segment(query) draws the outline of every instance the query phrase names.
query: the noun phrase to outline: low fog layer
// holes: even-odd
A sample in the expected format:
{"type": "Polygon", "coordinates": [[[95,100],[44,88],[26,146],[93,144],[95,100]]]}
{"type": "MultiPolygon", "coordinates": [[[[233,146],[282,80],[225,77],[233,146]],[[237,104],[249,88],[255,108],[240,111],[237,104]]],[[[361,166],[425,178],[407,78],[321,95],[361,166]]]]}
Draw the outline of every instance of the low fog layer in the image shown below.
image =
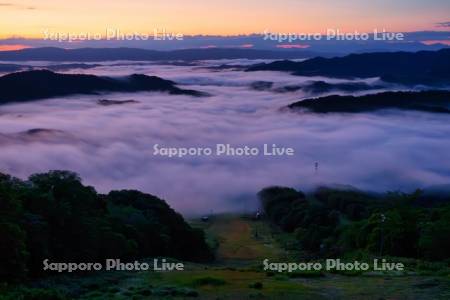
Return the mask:
{"type": "MultiPolygon", "coordinates": [[[[79,173],[86,184],[93,185],[102,193],[114,189],[137,189],[163,197],[175,208],[189,214],[250,209],[256,206],[255,193],[267,185],[285,185],[308,190],[320,184],[346,184],[375,191],[398,190],[408,191],[420,187],[450,183],[450,115],[413,112],[381,112],[374,114],[298,114],[279,109],[306,96],[300,91],[282,94],[271,91],[256,91],[249,86],[255,81],[274,82],[274,88],[305,83],[313,79],[272,72],[217,71],[196,66],[125,64],[104,66],[70,72],[115,76],[137,73],[159,76],[179,82],[180,86],[209,93],[211,97],[199,98],[153,93],[121,94],[109,94],[97,96],[76,96],[0,106],[0,171],[24,178],[32,173],[45,172],[51,169],[67,169],[79,173]],[[166,147],[212,147],[228,143],[236,147],[247,146],[262,148],[264,143],[295,148],[295,155],[291,157],[219,157],[215,156],[174,158],[153,156],[154,143],[166,147]],[[123,103],[98,104],[100,99],[115,100],[136,100],[123,103]]],[[[213,64],[242,64],[246,62],[221,61],[213,64]]],[[[312,78],[329,82],[343,82],[322,78],[312,78]]],[[[365,81],[371,84],[378,84],[374,79],[365,81]]]]}

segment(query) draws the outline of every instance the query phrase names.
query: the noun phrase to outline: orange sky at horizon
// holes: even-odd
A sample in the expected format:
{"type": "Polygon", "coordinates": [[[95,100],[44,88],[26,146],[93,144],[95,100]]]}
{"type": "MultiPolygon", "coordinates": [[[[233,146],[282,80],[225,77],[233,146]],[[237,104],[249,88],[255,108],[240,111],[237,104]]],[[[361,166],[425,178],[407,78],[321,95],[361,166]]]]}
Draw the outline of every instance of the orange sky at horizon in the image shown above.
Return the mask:
{"type": "Polygon", "coordinates": [[[0,45],[0,52],[3,51],[11,51],[20,50],[24,49],[31,48],[31,46],[18,44],[8,44],[4,45],[0,45]]]}
{"type": "Polygon", "coordinates": [[[0,38],[18,37],[29,38],[42,38],[45,30],[61,33],[80,33],[103,34],[109,29],[117,29],[126,33],[151,33],[155,29],[164,29],[172,33],[180,33],[186,35],[231,35],[261,33],[265,30],[288,33],[324,33],[328,28],[339,29],[344,32],[371,32],[375,29],[391,31],[441,30],[446,29],[437,27],[437,23],[449,21],[450,0],[431,0],[427,1],[409,0],[399,0],[394,3],[386,0],[380,0],[375,3],[363,3],[357,0],[317,0],[313,2],[301,0],[280,0],[276,1],[258,0],[192,0],[188,3],[184,0],[155,0],[151,1],[139,0],[120,1],[92,0],[79,0],[75,2],[64,2],[53,0],[41,0],[37,3],[31,0],[5,1],[0,4],[0,38]]]}

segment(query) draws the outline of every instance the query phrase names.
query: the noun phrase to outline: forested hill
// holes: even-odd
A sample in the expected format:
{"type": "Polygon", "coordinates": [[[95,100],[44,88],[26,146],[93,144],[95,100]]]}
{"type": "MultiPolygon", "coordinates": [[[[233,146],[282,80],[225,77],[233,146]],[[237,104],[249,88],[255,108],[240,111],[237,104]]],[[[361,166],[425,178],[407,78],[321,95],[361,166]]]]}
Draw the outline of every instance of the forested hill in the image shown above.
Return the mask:
{"type": "Polygon", "coordinates": [[[99,92],[133,92],[146,91],[195,96],[201,96],[205,95],[200,92],[178,88],[173,81],[167,80],[154,76],[150,76],[139,74],[135,74],[122,78],[103,77],[91,75],[77,74],[64,74],[56,73],[46,70],[37,70],[13,73],[0,77],[0,104],[8,102],[24,101],[76,94],[93,94],[99,92]]]}
{"type": "Polygon", "coordinates": [[[52,171],[48,173],[31,175],[26,182],[0,173],[0,257],[0,281],[20,281],[28,277],[42,276],[42,266],[43,260],[71,262],[91,262],[102,261],[108,258],[133,259],[162,256],[200,262],[213,259],[213,255],[206,243],[202,231],[191,228],[180,215],[171,208],[162,200],[154,196],[131,190],[113,191],[106,195],[98,194],[93,187],[83,185],[77,174],[64,171],[52,171]]]}
{"type": "Polygon", "coordinates": [[[437,91],[426,91],[414,92],[410,91],[398,92],[385,92],[359,96],[351,96],[333,95],[322,97],[307,99],[293,103],[288,106],[291,109],[302,109],[316,113],[354,113],[369,112],[386,109],[410,110],[437,113],[450,113],[450,91],[435,90],[437,91]]]}
{"type": "Polygon", "coordinates": [[[315,257],[348,257],[352,254],[358,253],[364,257],[377,256],[388,256],[403,257],[427,260],[444,261],[450,259],[450,192],[436,197],[419,190],[409,194],[394,192],[376,195],[353,189],[347,189],[319,188],[311,194],[306,194],[301,191],[285,187],[269,187],[259,192],[262,206],[269,219],[284,231],[293,233],[298,244],[296,248],[309,253],[315,257]]]}

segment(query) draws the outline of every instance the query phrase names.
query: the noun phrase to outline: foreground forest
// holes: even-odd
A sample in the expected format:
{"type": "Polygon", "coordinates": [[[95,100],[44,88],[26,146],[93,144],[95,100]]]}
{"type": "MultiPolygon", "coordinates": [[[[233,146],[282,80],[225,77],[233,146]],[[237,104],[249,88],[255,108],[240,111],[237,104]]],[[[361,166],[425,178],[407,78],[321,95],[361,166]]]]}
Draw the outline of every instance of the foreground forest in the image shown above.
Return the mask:
{"type": "Polygon", "coordinates": [[[42,263],[44,259],[65,262],[80,262],[99,261],[108,258],[135,259],[147,257],[165,256],[190,261],[210,261],[213,256],[205,241],[202,231],[191,228],[185,221],[182,216],[169,207],[164,201],[154,196],[131,190],[113,191],[106,195],[98,194],[93,187],[83,185],[77,174],[64,171],[52,171],[48,173],[32,175],[26,182],[7,175],[0,174],[0,282],[19,282],[25,279],[42,276],[42,263]]]}
{"type": "Polygon", "coordinates": [[[310,195],[306,195],[302,192],[291,188],[281,187],[271,187],[263,190],[259,193],[264,209],[269,219],[280,227],[283,231],[295,234],[299,247],[314,256],[329,257],[339,257],[353,253],[368,255],[384,255],[400,257],[417,258],[433,261],[450,259],[450,199],[448,195],[425,195],[420,189],[411,194],[393,192],[380,195],[375,195],[355,190],[339,190],[327,188],[320,188],[310,195]]]}
{"type": "Polygon", "coordinates": [[[371,299],[375,297],[401,299],[449,299],[450,209],[449,198],[441,194],[429,194],[419,190],[410,194],[396,193],[374,194],[352,189],[320,188],[309,194],[288,187],[268,187],[258,193],[262,209],[261,214],[237,214],[211,215],[205,220],[194,219],[186,221],[162,200],[154,196],[131,190],[113,191],[106,195],[98,194],[93,187],[83,185],[77,174],[65,171],[52,171],[47,173],[32,175],[25,181],[6,175],[0,175],[0,299],[48,300],[85,299],[182,299],[186,298],[217,299],[336,299],[371,299]],[[43,271],[42,264],[44,259],[60,262],[84,262],[101,261],[107,258],[148,261],[156,257],[165,257],[173,261],[186,263],[186,270],[177,272],[139,271],[105,271],[64,274],[43,271]],[[404,263],[406,268],[403,272],[319,271],[297,271],[290,273],[280,273],[263,269],[263,261],[267,259],[273,262],[322,262],[328,258],[339,258],[345,261],[369,262],[376,257],[404,263]]]}

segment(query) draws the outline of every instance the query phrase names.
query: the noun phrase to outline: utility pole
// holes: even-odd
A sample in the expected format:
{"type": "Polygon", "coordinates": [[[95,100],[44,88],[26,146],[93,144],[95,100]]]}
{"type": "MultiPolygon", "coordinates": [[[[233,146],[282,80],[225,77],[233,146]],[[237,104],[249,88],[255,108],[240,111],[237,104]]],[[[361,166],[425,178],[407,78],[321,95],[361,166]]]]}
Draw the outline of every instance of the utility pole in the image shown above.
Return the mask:
{"type": "Polygon", "coordinates": [[[384,243],[384,223],[386,219],[386,216],[383,214],[381,214],[380,217],[380,253],[380,257],[382,256],[384,243]]]}

